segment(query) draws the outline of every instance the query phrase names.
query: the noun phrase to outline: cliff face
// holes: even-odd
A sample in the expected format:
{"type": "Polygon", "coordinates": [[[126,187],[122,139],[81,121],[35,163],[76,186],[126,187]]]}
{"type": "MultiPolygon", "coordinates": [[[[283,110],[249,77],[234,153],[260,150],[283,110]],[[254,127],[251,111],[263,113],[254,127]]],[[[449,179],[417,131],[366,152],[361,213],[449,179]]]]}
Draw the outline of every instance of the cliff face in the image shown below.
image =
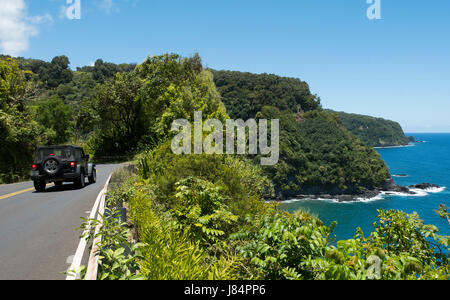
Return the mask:
{"type": "Polygon", "coordinates": [[[405,135],[402,128],[399,123],[385,119],[362,115],[345,113],[346,112],[338,112],[339,116],[345,128],[351,132],[366,144],[372,147],[402,146],[407,145],[410,141],[405,135]]]}

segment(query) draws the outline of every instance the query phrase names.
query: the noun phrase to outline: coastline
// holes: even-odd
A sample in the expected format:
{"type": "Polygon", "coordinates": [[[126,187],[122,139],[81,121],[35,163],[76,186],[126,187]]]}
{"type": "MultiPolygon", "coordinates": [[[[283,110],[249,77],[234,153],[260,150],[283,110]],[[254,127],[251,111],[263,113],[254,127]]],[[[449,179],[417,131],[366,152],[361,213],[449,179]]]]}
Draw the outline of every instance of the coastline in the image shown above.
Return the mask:
{"type": "MultiPolygon", "coordinates": [[[[392,178],[399,177],[409,177],[409,174],[391,174],[391,178],[387,179],[383,186],[371,190],[367,189],[359,193],[351,194],[330,194],[326,191],[320,192],[320,191],[316,194],[299,194],[294,196],[292,195],[285,197],[281,196],[277,199],[270,199],[267,201],[273,201],[281,203],[287,203],[305,200],[332,201],[338,203],[367,202],[385,199],[385,198],[390,196],[411,197],[422,197],[427,196],[431,193],[439,193],[444,191],[447,187],[441,187],[435,184],[425,183],[406,186],[397,185],[392,178]]],[[[375,147],[372,149],[381,149],[404,148],[416,146],[417,142],[411,142],[411,143],[403,145],[375,147]]]]}
{"type": "Polygon", "coordinates": [[[328,194],[308,195],[300,195],[282,200],[268,200],[268,202],[289,203],[298,202],[303,200],[332,201],[336,203],[370,202],[384,199],[391,196],[406,197],[423,197],[427,196],[431,193],[439,193],[445,191],[447,187],[443,187],[426,183],[406,187],[397,185],[391,186],[391,189],[382,189],[368,190],[361,194],[347,195],[332,195],[328,194]]]}

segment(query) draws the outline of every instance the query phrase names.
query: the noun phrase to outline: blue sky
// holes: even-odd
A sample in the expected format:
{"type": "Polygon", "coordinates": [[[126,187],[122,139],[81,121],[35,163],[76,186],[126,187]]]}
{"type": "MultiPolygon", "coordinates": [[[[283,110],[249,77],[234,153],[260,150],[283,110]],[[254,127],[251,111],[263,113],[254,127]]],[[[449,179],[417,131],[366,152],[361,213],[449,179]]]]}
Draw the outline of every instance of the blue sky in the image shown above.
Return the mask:
{"type": "Polygon", "coordinates": [[[365,13],[370,5],[364,0],[297,0],[293,1],[215,0],[168,1],[156,0],[81,0],[81,20],[68,20],[62,12],[67,0],[0,0],[0,17],[5,16],[5,3],[14,2],[15,8],[8,7],[8,14],[16,13],[12,23],[0,22],[0,52],[13,52],[22,56],[48,60],[57,55],[66,55],[71,59],[71,68],[91,64],[98,58],[117,63],[126,62],[140,62],[149,55],[173,52],[187,56],[199,51],[205,65],[212,68],[274,74],[300,78],[308,82],[313,92],[321,96],[325,108],[371,115],[396,120],[409,132],[450,132],[450,0],[380,0],[382,20],[369,20],[365,13]],[[21,1],[25,6],[17,8],[21,1]]]}

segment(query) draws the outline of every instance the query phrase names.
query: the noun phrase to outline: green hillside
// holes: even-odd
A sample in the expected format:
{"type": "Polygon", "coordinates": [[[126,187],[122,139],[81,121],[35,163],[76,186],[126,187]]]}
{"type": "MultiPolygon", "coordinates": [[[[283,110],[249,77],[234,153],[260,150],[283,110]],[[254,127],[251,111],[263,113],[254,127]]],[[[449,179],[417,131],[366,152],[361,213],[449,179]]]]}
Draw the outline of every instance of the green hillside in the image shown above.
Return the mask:
{"type": "Polygon", "coordinates": [[[351,132],[369,146],[376,147],[399,146],[408,145],[409,140],[405,135],[402,128],[399,123],[381,118],[377,118],[369,116],[339,112],[339,116],[344,126],[351,132]]]}
{"type": "Polygon", "coordinates": [[[388,176],[388,170],[378,154],[372,149],[364,144],[343,127],[337,114],[325,111],[321,107],[320,98],[311,94],[309,87],[306,83],[298,79],[280,77],[275,75],[246,73],[225,71],[213,71],[215,83],[229,114],[233,118],[241,118],[246,119],[253,118],[280,119],[281,132],[280,139],[280,163],[273,167],[268,167],[264,169],[274,181],[278,196],[285,197],[293,197],[301,193],[315,194],[320,193],[343,194],[356,194],[382,185],[388,176]]]}

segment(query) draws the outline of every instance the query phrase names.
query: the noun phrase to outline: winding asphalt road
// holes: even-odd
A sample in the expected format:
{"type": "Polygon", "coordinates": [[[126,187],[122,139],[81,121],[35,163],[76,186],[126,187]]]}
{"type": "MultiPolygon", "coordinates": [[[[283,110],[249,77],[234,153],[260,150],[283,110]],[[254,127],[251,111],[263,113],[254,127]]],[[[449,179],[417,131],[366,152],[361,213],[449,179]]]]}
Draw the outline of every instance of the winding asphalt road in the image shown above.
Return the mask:
{"type": "Polygon", "coordinates": [[[97,184],[87,185],[84,189],[78,190],[70,183],[66,183],[61,189],[49,184],[45,193],[35,193],[32,182],[27,182],[8,185],[0,185],[0,280],[54,280],[65,279],[66,275],[62,274],[70,265],[69,257],[74,255],[82,232],[76,229],[82,224],[81,217],[87,217],[88,213],[92,208],[97,196],[104,186],[108,177],[119,165],[97,165],[97,184]]]}

